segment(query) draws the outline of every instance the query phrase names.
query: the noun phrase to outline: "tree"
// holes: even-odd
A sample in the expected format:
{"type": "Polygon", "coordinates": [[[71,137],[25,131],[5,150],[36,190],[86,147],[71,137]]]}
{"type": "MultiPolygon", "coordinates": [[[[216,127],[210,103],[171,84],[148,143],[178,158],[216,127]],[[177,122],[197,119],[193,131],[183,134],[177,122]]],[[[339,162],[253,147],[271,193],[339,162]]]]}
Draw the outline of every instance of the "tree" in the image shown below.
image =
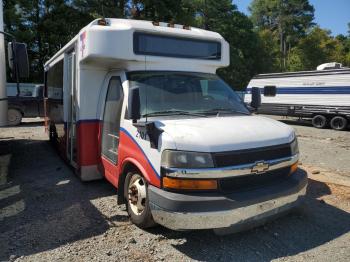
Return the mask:
{"type": "Polygon", "coordinates": [[[350,41],[344,36],[340,35],[335,38],[331,36],[331,31],[322,29],[319,27],[314,27],[307,36],[300,40],[299,44],[291,50],[290,57],[289,66],[289,70],[295,71],[306,70],[315,70],[318,65],[323,63],[335,61],[336,62],[340,62],[345,65],[349,65],[349,48],[347,45],[347,41],[350,41]]]}
{"type": "Polygon", "coordinates": [[[280,69],[280,62],[279,55],[280,57],[279,46],[278,41],[274,40],[279,38],[276,36],[276,32],[271,31],[268,29],[262,29],[257,32],[258,36],[259,53],[260,61],[260,65],[259,72],[265,73],[269,73],[278,72],[280,69]]]}
{"type": "Polygon", "coordinates": [[[155,21],[160,21],[169,22],[188,25],[193,25],[196,9],[195,3],[190,0],[180,0],[176,1],[170,0],[134,0],[129,2],[130,17],[136,19],[141,19],[155,21]]]}
{"type": "MultiPolygon", "coordinates": [[[[124,18],[128,11],[128,5],[129,1],[125,0],[102,0],[104,1],[98,0],[72,0],[71,6],[83,14],[89,16],[89,20],[91,21],[97,18],[105,17],[112,18],[124,18]]],[[[69,1],[65,1],[66,3],[69,1]]]]}
{"type": "Polygon", "coordinates": [[[91,21],[90,15],[79,11],[70,5],[70,1],[58,0],[19,0],[15,1],[11,0],[6,0],[4,4],[5,31],[14,35],[18,41],[27,43],[28,55],[30,62],[30,78],[26,81],[33,82],[43,82],[43,67],[45,62],[55,53],[61,48],[73,37],[78,33],[81,28],[91,21]]]}
{"type": "Polygon", "coordinates": [[[202,28],[220,33],[230,45],[230,67],[219,69],[218,74],[235,89],[244,89],[249,81],[260,69],[260,52],[259,43],[257,34],[253,30],[253,25],[247,16],[237,10],[237,7],[229,0],[198,0],[193,2],[197,8],[195,19],[195,25],[202,28]]]}
{"type": "Polygon", "coordinates": [[[315,24],[313,24],[314,14],[314,9],[308,0],[253,0],[249,8],[251,14],[251,18],[255,26],[260,29],[268,29],[274,32],[278,32],[278,39],[274,41],[279,41],[280,47],[280,66],[281,70],[285,70],[287,66],[287,54],[291,47],[297,43],[299,38],[304,36],[309,28],[315,24]]]}

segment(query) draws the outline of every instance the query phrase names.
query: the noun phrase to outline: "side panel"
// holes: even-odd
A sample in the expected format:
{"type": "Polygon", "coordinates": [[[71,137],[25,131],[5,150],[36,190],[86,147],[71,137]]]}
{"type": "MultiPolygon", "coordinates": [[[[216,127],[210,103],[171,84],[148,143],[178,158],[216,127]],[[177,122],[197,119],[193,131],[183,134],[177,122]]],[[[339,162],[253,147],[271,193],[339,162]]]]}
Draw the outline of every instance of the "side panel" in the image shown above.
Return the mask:
{"type": "Polygon", "coordinates": [[[337,74],[333,75],[316,75],[297,77],[275,78],[266,78],[252,79],[247,88],[247,94],[245,97],[245,102],[251,102],[251,97],[250,92],[252,87],[264,88],[264,86],[272,85],[277,87],[277,95],[274,97],[266,97],[262,94],[262,103],[272,104],[305,105],[339,106],[350,106],[350,74],[337,74]]]}
{"type": "Polygon", "coordinates": [[[84,68],[78,67],[78,73],[77,84],[79,88],[77,90],[77,105],[78,109],[77,124],[77,133],[78,173],[82,181],[86,181],[98,179],[103,177],[101,170],[99,170],[98,166],[101,160],[100,157],[100,146],[101,141],[100,139],[102,127],[101,120],[99,114],[99,100],[106,76],[107,71],[101,68],[84,68]]]}
{"type": "Polygon", "coordinates": [[[160,163],[158,163],[158,159],[160,159],[160,152],[156,149],[151,149],[150,146],[149,141],[142,142],[124,128],[121,128],[120,136],[119,155],[119,163],[123,163],[120,166],[119,173],[122,172],[124,165],[128,162],[133,163],[141,172],[149,183],[155,186],[160,187],[160,171],[158,167],[160,167],[160,163]],[[151,150],[152,152],[148,152],[151,150]]]}

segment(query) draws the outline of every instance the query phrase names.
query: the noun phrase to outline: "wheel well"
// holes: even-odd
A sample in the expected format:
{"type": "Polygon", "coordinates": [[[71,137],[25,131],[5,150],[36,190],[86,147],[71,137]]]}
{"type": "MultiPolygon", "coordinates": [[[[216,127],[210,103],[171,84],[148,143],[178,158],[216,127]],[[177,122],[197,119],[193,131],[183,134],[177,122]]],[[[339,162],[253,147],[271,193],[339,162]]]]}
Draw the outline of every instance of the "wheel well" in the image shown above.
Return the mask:
{"type": "Polygon", "coordinates": [[[117,203],[120,204],[125,204],[126,202],[124,195],[124,187],[125,179],[128,173],[133,171],[137,171],[141,173],[139,169],[131,162],[127,162],[123,167],[121,174],[120,173],[118,181],[117,198],[117,203]]]}
{"type": "Polygon", "coordinates": [[[20,107],[9,106],[8,109],[13,109],[19,111],[21,113],[22,117],[24,116],[24,112],[22,108],[20,107]]]}

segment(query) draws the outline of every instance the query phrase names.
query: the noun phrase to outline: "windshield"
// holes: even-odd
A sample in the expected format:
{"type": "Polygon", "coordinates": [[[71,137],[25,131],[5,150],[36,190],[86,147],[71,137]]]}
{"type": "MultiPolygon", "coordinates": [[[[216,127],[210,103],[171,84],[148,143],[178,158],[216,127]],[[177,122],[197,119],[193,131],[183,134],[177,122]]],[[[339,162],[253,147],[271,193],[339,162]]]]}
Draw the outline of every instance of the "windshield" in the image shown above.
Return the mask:
{"type": "Polygon", "coordinates": [[[233,90],[222,80],[217,76],[213,74],[179,72],[139,71],[128,73],[130,87],[138,87],[140,95],[140,111],[142,117],[148,116],[165,115],[180,114],[197,116],[215,114],[250,114],[243,102],[233,90]]]}

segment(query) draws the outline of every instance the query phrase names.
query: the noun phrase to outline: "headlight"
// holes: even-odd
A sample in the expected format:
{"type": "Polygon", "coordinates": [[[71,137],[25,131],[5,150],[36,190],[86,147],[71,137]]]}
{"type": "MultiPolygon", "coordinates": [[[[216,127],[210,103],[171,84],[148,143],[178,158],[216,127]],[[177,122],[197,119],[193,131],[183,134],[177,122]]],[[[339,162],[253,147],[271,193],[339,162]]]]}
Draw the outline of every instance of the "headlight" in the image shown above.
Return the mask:
{"type": "Polygon", "coordinates": [[[295,138],[291,144],[290,147],[291,145],[291,154],[294,155],[299,153],[298,142],[296,136],[295,138]]]}
{"type": "Polygon", "coordinates": [[[213,161],[210,153],[202,153],[196,152],[180,151],[168,150],[164,150],[162,154],[162,157],[161,162],[162,166],[170,168],[207,168],[214,167],[213,161]]]}

